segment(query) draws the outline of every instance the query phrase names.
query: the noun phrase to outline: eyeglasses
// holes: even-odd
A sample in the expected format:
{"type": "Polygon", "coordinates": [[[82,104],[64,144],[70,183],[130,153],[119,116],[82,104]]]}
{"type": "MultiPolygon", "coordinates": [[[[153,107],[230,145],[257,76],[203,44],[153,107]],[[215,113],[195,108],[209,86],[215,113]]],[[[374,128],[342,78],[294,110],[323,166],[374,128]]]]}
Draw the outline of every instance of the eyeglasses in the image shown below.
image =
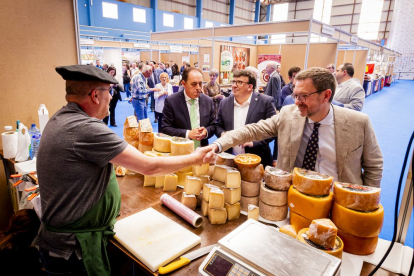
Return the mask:
{"type": "Polygon", "coordinates": [[[297,100],[301,102],[306,102],[306,99],[311,95],[316,93],[320,93],[328,89],[324,89],[322,90],[317,91],[307,94],[298,94],[292,93],[291,96],[294,100],[297,100]]]}
{"type": "Polygon", "coordinates": [[[237,80],[233,80],[232,82],[231,80],[231,85],[235,85],[240,86],[244,84],[244,83],[249,84],[249,82],[244,82],[239,80],[235,81],[237,80]]]}

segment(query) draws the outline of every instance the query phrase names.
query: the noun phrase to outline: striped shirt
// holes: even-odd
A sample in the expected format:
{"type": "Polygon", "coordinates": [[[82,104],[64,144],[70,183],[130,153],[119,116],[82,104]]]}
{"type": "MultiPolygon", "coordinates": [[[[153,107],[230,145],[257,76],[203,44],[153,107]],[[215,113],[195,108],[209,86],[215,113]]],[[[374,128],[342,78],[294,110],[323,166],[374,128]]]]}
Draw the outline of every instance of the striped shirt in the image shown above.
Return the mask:
{"type": "Polygon", "coordinates": [[[138,73],[134,75],[131,82],[131,90],[132,98],[139,99],[145,99],[147,96],[149,92],[147,88],[146,80],[142,73],[138,73]]]}

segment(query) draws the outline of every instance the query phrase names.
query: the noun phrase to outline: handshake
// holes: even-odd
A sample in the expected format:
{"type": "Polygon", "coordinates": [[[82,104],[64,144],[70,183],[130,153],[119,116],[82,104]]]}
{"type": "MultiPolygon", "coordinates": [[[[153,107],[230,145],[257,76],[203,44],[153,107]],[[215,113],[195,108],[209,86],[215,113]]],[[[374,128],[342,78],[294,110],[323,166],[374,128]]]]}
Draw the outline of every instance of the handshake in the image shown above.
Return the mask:
{"type": "Polygon", "coordinates": [[[195,164],[215,164],[217,158],[217,154],[219,150],[219,149],[218,145],[214,143],[210,145],[205,147],[200,147],[196,149],[193,153],[195,156],[196,160],[195,164]]]}

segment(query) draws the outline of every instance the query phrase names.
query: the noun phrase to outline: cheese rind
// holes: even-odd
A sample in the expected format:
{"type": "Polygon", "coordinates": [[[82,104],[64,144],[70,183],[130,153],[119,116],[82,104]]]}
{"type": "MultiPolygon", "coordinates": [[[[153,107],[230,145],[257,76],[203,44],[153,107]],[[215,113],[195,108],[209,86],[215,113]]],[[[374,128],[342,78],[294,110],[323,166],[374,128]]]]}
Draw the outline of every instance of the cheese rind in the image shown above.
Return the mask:
{"type": "Polygon", "coordinates": [[[349,234],[345,232],[340,229],[338,229],[338,236],[343,240],[344,244],[344,251],[351,254],[358,255],[369,255],[375,252],[378,242],[378,236],[373,237],[369,238],[359,237],[349,234]]]}
{"type": "Polygon", "coordinates": [[[241,197],[241,189],[240,187],[236,188],[229,188],[223,187],[222,192],[223,190],[225,201],[226,203],[231,204],[235,204],[235,203],[240,201],[241,197]]]}
{"type": "Polygon", "coordinates": [[[336,203],[344,207],[360,211],[371,211],[375,210],[379,208],[381,188],[359,185],[347,183],[334,182],[334,198],[336,203]]]}
{"type": "Polygon", "coordinates": [[[146,119],[139,120],[138,125],[139,131],[142,132],[152,132],[153,130],[151,122],[149,118],[144,118],[146,119]]]}
{"type": "MultiPolygon", "coordinates": [[[[149,151],[152,151],[154,140],[154,133],[150,132],[140,132],[139,135],[139,144],[143,146],[147,146],[151,148],[147,150],[149,151]]],[[[144,152],[146,151],[141,151],[144,152]]]]}
{"type": "Polygon", "coordinates": [[[263,178],[264,174],[264,169],[262,164],[257,165],[259,166],[253,167],[238,167],[239,170],[241,175],[241,179],[245,181],[252,182],[261,182],[263,178]]]}
{"type": "Polygon", "coordinates": [[[251,182],[241,180],[241,195],[244,196],[251,197],[255,197],[260,195],[260,183],[256,182],[251,182]]]}
{"type": "Polygon", "coordinates": [[[164,186],[164,182],[165,176],[156,176],[155,187],[156,188],[163,188],[164,186]]]}
{"type": "Polygon", "coordinates": [[[239,188],[241,185],[241,177],[240,172],[234,169],[231,169],[226,171],[225,184],[226,187],[229,188],[239,188]]]}
{"type": "Polygon", "coordinates": [[[307,218],[311,220],[323,218],[327,218],[330,212],[333,200],[333,194],[331,193],[327,196],[317,197],[308,195],[301,193],[296,189],[292,185],[288,192],[288,205],[291,211],[293,211],[302,216],[307,218]]]}
{"type": "Polygon", "coordinates": [[[184,192],[189,195],[199,195],[201,192],[202,187],[202,183],[200,179],[196,177],[192,176],[187,176],[186,181],[184,187],[184,192]]]}
{"type": "Polygon", "coordinates": [[[208,175],[201,175],[197,177],[200,178],[202,182],[202,184],[205,184],[210,182],[210,176],[208,175]]]}
{"type": "Polygon", "coordinates": [[[259,204],[259,196],[253,197],[247,197],[241,196],[240,202],[241,206],[241,210],[247,212],[248,210],[248,206],[249,204],[258,206],[259,204]]]}
{"type": "Polygon", "coordinates": [[[317,219],[312,221],[311,225],[309,227],[309,239],[313,242],[324,247],[329,249],[333,249],[335,244],[338,229],[333,222],[329,219],[317,219]]]}
{"type": "Polygon", "coordinates": [[[175,174],[171,174],[169,175],[165,175],[164,182],[164,184],[163,191],[167,192],[172,191],[176,191],[178,182],[178,176],[175,174]]]}
{"type": "Polygon", "coordinates": [[[288,192],[286,191],[279,191],[268,188],[263,182],[260,187],[260,200],[268,205],[277,206],[283,206],[287,204],[287,196],[288,192]]]}
{"type": "Polygon", "coordinates": [[[209,205],[207,201],[203,198],[201,203],[201,207],[202,215],[204,216],[208,216],[209,205]]]}
{"type": "Polygon", "coordinates": [[[259,220],[259,207],[255,205],[251,204],[248,204],[247,211],[248,212],[247,215],[248,218],[246,219],[253,219],[257,221],[259,220]]]}
{"type": "Polygon", "coordinates": [[[296,189],[302,193],[309,195],[317,196],[321,196],[328,195],[332,186],[333,177],[320,173],[316,172],[295,167],[293,173],[293,185],[296,189]]]}
{"type": "Polygon", "coordinates": [[[155,133],[154,136],[154,149],[159,152],[162,152],[167,153],[171,152],[171,136],[161,133],[155,133]]]}
{"type": "Polygon", "coordinates": [[[233,204],[225,203],[225,205],[224,206],[227,212],[227,220],[231,220],[238,219],[240,216],[241,207],[239,202],[237,202],[233,204]]]}
{"type": "Polygon", "coordinates": [[[288,172],[270,166],[266,166],[264,174],[264,181],[269,188],[276,190],[284,191],[289,189],[289,188],[292,183],[292,174],[288,172]]]}
{"type": "Polygon", "coordinates": [[[203,192],[202,189],[199,195],[196,195],[197,203],[197,207],[200,207],[202,203],[203,196],[203,192]]]}
{"type": "Polygon", "coordinates": [[[309,240],[309,231],[308,233],[309,228],[304,228],[299,231],[297,236],[297,240],[314,247],[326,253],[336,257],[340,259],[342,259],[342,257],[344,245],[343,241],[341,240],[339,236],[336,236],[335,244],[333,249],[323,249],[309,240]]]}
{"type": "Polygon", "coordinates": [[[181,203],[187,207],[192,210],[195,210],[197,205],[197,199],[195,195],[188,195],[184,192],[183,191],[181,199],[181,203]]]}
{"type": "Polygon", "coordinates": [[[234,161],[235,155],[234,155],[224,152],[221,153],[217,155],[216,165],[225,165],[231,167],[236,167],[236,165],[234,161]]]}
{"type": "Polygon", "coordinates": [[[178,137],[172,137],[171,140],[171,155],[173,156],[177,156],[189,154],[193,152],[194,150],[194,141],[189,139],[178,137]]]}
{"type": "Polygon", "coordinates": [[[205,183],[207,184],[203,184],[203,198],[207,203],[209,200],[209,198],[211,189],[218,189],[220,188],[216,186],[211,184],[205,183]]]}
{"type": "Polygon", "coordinates": [[[219,181],[215,180],[211,180],[210,183],[211,184],[216,186],[220,188],[223,186],[225,186],[224,182],[219,181]]]}
{"type": "Polygon", "coordinates": [[[352,235],[360,237],[371,238],[379,235],[381,231],[383,223],[384,215],[384,210],[382,205],[380,204],[378,209],[374,211],[369,212],[365,212],[357,211],[350,209],[344,207],[334,202],[331,213],[331,218],[337,227],[343,231],[352,235]]]}
{"type": "Polygon", "coordinates": [[[279,228],[279,232],[283,233],[295,239],[296,239],[297,235],[297,232],[294,225],[285,225],[279,228]]]}
{"type": "Polygon", "coordinates": [[[192,168],[193,175],[197,176],[206,175],[209,173],[209,164],[204,164],[200,165],[193,165],[192,168]]]}
{"type": "Polygon", "coordinates": [[[211,224],[224,224],[227,220],[227,211],[224,207],[219,209],[209,208],[208,211],[208,217],[211,224]]]}
{"type": "Polygon", "coordinates": [[[300,230],[304,228],[309,228],[309,227],[311,223],[313,221],[300,215],[296,213],[291,210],[290,213],[290,224],[296,226],[294,227],[298,230],[300,230]]]}
{"type": "Polygon", "coordinates": [[[224,202],[225,202],[224,198],[224,194],[222,190],[218,189],[211,189],[209,195],[209,208],[212,209],[220,209],[224,208],[224,202]]]}
{"type": "Polygon", "coordinates": [[[155,186],[156,181],[156,177],[152,176],[148,176],[144,175],[144,185],[142,186],[146,187],[151,186],[155,186]]]}
{"type": "Polygon", "coordinates": [[[287,205],[281,206],[273,206],[263,203],[260,199],[259,202],[259,210],[260,216],[264,218],[265,219],[273,221],[279,221],[283,220],[287,218],[288,209],[287,205]]]}
{"type": "Polygon", "coordinates": [[[177,175],[178,179],[177,185],[179,185],[183,187],[185,186],[185,184],[187,176],[193,176],[192,172],[185,173],[183,172],[176,172],[175,174],[177,175]]]}

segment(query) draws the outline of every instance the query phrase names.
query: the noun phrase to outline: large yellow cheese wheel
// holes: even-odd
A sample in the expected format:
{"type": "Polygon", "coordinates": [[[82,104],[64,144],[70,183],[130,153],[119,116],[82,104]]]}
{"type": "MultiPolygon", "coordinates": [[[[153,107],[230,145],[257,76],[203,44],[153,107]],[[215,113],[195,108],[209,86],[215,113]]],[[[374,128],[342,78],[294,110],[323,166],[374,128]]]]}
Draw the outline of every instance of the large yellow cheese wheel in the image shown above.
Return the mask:
{"type": "Polygon", "coordinates": [[[283,206],[287,204],[287,191],[281,191],[273,190],[269,188],[264,184],[266,183],[262,183],[260,187],[260,200],[268,205],[277,206],[283,206]]]}
{"type": "Polygon", "coordinates": [[[332,185],[333,177],[328,175],[308,170],[295,167],[293,173],[293,186],[299,191],[308,195],[321,196],[330,194],[329,193],[332,185]]]}
{"type": "Polygon", "coordinates": [[[292,183],[292,174],[288,172],[270,166],[266,166],[264,174],[264,180],[267,186],[275,190],[288,190],[290,186],[292,183]]]}
{"type": "Polygon", "coordinates": [[[290,213],[290,224],[294,226],[296,230],[300,230],[304,228],[309,228],[309,227],[311,223],[313,221],[300,215],[296,213],[291,210],[290,213]]]}
{"type": "Polygon", "coordinates": [[[259,210],[260,216],[264,218],[265,219],[272,221],[279,221],[283,220],[287,218],[288,209],[287,205],[281,206],[275,206],[269,205],[259,200],[259,210]]]}
{"type": "Polygon", "coordinates": [[[336,236],[335,244],[333,249],[327,249],[317,244],[316,244],[309,239],[309,235],[308,228],[304,228],[299,231],[297,236],[297,240],[314,247],[326,253],[336,257],[340,259],[342,259],[344,244],[340,237],[336,236]]]}
{"type": "Polygon", "coordinates": [[[309,239],[313,242],[324,247],[329,249],[333,249],[335,245],[336,236],[337,236],[338,229],[333,222],[329,219],[317,219],[312,221],[311,225],[309,227],[309,239]]]}
{"type": "Polygon", "coordinates": [[[378,210],[367,212],[357,211],[350,209],[344,207],[334,202],[331,213],[331,218],[332,220],[338,228],[347,233],[360,237],[364,237],[369,238],[377,236],[380,234],[383,225],[384,213],[383,207],[380,203],[378,210]]]}
{"type": "Polygon", "coordinates": [[[239,170],[241,175],[241,179],[245,181],[252,182],[261,182],[263,178],[264,173],[264,169],[262,164],[257,165],[259,166],[251,167],[238,167],[239,170]]]}
{"type": "Polygon", "coordinates": [[[231,167],[236,167],[236,165],[234,161],[234,158],[237,156],[224,152],[221,153],[217,155],[216,165],[225,165],[231,167]]]}
{"type": "Polygon", "coordinates": [[[311,220],[323,218],[327,218],[331,209],[332,204],[333,200],[333,194],[331,193],[326,196],[321,196],[319,197],[306,195],[300,192],[292,186],[291,186],[288,192],[288,205],[291,211],[292,211],[311,220]]]}
{"type": "Polygon", "coordinates": [[[334,185],[334,198],[335,202],[344,207],[356,210],[363,211],[370,211],[375,210],[379,208],[380,200],[380,196],[381,188],[366,186],[359,185],[347,183],[335,182],[334,185]]]}
{"type": "Polygon", "coordinates": [[[189,139],[178,137],[174,137],[172,138],[171,139],[171,155],[174,156],[184,155],[192,153],[194,150],[194,141],[193,141],[189,139]]]}
{"type": "Polygon", "coordinates": [[[338,236],[343,240],[344,244],[344,251],[355,255],[369,255],[375,252],[378,242],[378,236],[373,237],[369,238],[359,237],[349,234],[345,232],[340,229],[338,229],[338,236]]]}
{"type": "Polygon", "coordinates": [[[155,133],[154,138],[154,148],[156,151],[161,152],[167,153],[171,152],[171,136],[161,133],[155,133]]]}
{"type": "Polygon", "coordinates": [[[241,195],[243,196],[254,197],[259,196],[260,192],[260,183],[256,182],[250,182],[241,180],[241,195]]]}

